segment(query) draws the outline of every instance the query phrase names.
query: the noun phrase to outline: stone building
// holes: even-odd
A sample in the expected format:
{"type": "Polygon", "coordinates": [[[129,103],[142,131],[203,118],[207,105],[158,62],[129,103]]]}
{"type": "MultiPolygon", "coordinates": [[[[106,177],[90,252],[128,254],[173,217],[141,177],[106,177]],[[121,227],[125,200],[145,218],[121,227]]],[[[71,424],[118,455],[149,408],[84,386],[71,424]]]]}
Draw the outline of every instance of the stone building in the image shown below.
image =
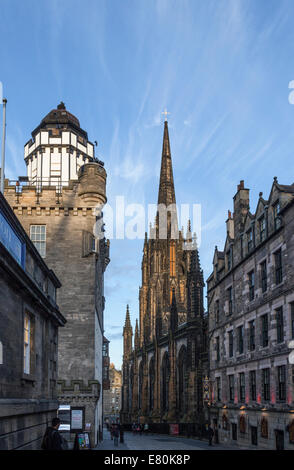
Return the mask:
{"type": "Polygon", "coordinates": [[[213,271],[207,281],[208,297],[210,353],[210,376],[212,388],[211,405],[211,420],[218,431],[219,442],[263,449],[294,449],[294,364],[289,355],[294,344],[289,344],[294,337],[294,185],[281,185],[275,177],[268,200],[260,193],[255,213],[250,213],[249,202],[249,189],[244,188],[244,180],[239,183],[234,200],[234,214],[229,212],[227,222],[227,234],[224,250],[220,252],[216,246],[213,261],[213,271]]]}
{"type": "Polygon", "coordinates": [[[121,402],[122,375],[121,371],[116,369],[113,363],[110,363],[109,374],[109,380],[110,384],[109,389],[104,391],[103,402],[104,422],[116,422],[120,418],[121,402]]]}
{"type": "Polygon", "coordinates": [[[197,247],[189,225],[185,239],[183,230],[179,231],[176,210],[176,203],[168,127],[165,120],[164,129],[160,179],[158,197],[157,213],[154,226],[150,228],[149,239],[145,233],[142,266],[142,284],[139,295],[140,307],[140,318],[135,327],[134,345],[132,339],[133,334],[128,307],[123,332],[124,343],[123,354],[123,377],[121,421],[129,424],[135,421],[148,422],[151,429],[168,433],[169,424],[179,424],[179,432],[200,432],[205,420],[203,405],[202,382],[203,375],[207,373],[205,347],[205,323],[203,305],[203,275],[200,265],[197,247]]]}
{"type": "Polygon", "coordinates": [[[59,350],[58,398],[62,404],[85,407],[85,422],[91,425],[91,442],[96,445],[99,428],[102,424],[102,369],[104,290],[104,272],[109,261],[109,243],[94,230],[94,225],[102,225],[102,215],[101,208],[106,201],[106,173],[103,162],[95,158],[94,146],[88,139],[87,132],[81,128],[78,119],[66,110],[65,106],[62,102],[58,107],[47,114],[36,129],[32,132],[32,137],[26,145],[24,157],[27,167],[27,178],[21,177],[16,183],[5,181],[5,195],[11,206],[42,256],[60,279],[62,284],[58,294],[58,303],[67,320],[67,324],[60,335],[59,350]]]}
{"type": "Polygon", "coordinates": [[[58,404],[56,391],[57,367],[58,328],[64,326],[66,322],[56,303],[56,291],[61,285],[54,273],[46,265],[1,193],[0,194],[0,450],[20,449],[27,450],[39,449],[46,427],[57,413],[58,404]]]}

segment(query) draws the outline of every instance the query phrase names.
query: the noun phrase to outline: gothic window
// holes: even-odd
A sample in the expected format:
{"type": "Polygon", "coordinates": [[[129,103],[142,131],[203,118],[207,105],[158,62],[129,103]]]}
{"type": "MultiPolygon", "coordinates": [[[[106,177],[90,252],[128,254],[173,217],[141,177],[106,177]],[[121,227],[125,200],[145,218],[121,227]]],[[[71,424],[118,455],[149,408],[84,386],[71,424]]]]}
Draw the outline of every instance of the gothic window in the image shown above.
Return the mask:
{"type": "Polygon", "coordinates": [[[154,392],[155,376],[155,372],[154,359],[153,357],[150,361],[149,370],[149,410],[152,411],[154,407],[154,392]]]}
{"type": "Polygon", "coordinates": [[[132,410],[132,402],[133,386],[133,382],[134,376],[133,365],[130,370],[129,383],[129,392],[128,396],[129,400],[129,410],[132,410]]]}
{"type": "Polygon", "coordinates": [[[179,411],[183,414],[186,410],[186,351],[185,347],[182,347],[179,354],[178,361],[178,401],[179,411]]]}
{"type": "Polygon", "coordinates": [[[175,244],[173,243],[171,243],[170,248],[170,276],[175,277],[176,275],[176,259],[175,248],[175,244]]]}
{"type": "Polygon", "coordinates": [[[167,353],[165,353],[162,363],[162,408],[163,412],[168,410],[169,402],[169,389],[170,369],[169,358],[167,353]]]}
{"type": "Polygon", "coordinates": [[[141,409],[142,407],[142,402],[143,384],[143,363],[141,360],[139,368],[139,375],[138,392],[138,408],[141,409]]]}

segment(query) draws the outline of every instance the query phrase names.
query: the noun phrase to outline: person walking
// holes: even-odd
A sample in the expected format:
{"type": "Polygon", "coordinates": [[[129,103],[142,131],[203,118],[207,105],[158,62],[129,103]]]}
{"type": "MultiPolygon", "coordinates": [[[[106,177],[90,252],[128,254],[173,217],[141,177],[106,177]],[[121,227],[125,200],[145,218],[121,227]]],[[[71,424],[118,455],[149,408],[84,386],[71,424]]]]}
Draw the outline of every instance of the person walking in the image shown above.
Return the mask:
{"type": "Polygon", "coordinates": [[[48,426],[43,437],[41,448],[43,450],[66,450],[67,448],[67,444],[66,440],[62,437],[58,430],[61,422],[59,418],[56,417],[52,419],[52,426],[48,426]]]}
{"type": "Polygon", "coordinates": [[[123,426],[121,425],[119,430],[120,438],[120,443],[124,443],[124,433],[123,426]]]}
{"type": "Polygon", "coordinates": [[[144,426],[144,433],[147,434],[148,434],[149,428],[149,427],[148,423],[145,423],[144,426]]]}
{"type": "Polygon", "coordinates": [[[209,424],[208,432],[209,446],[212,446],[212,441],[214,434],[214,432],[211,426],[209,424]]]}
{"type": "Polygon", "coordinates": [[[114,446],[118,446],[119,430],[119,429],[117,425],[114,426],[113,436],[114,442],[114,446]]]}

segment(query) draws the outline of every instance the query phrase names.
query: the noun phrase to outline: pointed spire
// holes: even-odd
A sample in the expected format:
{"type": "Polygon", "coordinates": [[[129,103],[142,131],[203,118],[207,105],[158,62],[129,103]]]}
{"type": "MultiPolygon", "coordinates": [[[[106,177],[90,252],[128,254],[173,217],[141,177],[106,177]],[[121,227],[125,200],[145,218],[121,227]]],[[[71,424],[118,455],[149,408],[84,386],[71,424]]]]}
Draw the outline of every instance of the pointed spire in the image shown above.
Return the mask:
{"type": "Polygon", "coordinates": [[[125,324],[124,327],[127,328],[132,328],[130,318],[129,309],[129,305],[127,305],[126,314],[125,324]]]}
{"type": "Polygon", "coordinates": [[[136,319],[135,332],[135,336],[134,343],[135,349],[138,349],[139,347],[139,334],[138,319],[136,319]]]}
{"type": "Polygon", "coordinates": [[[165,204],[166,206],[176,203],[175,194],[172,165],[170,145],[169,139],[168,124],[165,120],[164,128],[162,154],[160,180],[158,198],[158,204],[165,204]]]}

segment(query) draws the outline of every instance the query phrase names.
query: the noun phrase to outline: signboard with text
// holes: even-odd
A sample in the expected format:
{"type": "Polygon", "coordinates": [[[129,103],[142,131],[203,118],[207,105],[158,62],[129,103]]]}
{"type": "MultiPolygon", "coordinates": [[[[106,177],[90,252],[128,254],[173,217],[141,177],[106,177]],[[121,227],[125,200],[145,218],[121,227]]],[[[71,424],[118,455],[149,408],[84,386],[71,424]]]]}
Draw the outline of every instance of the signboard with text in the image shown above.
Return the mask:
{"type": "Polygon", "coordinates": [[[25,245],[18,236],[15,231],[0,211],[0,241],[10,253],[23,268],[26,260],[24,255],[25,251],[25,245]]]}
{"type": "Polygon", "coordinates": [[[82,432],[84,429],[84,407],[71,407],[71,415],[70,424],[71,432],[82,432]]]}

